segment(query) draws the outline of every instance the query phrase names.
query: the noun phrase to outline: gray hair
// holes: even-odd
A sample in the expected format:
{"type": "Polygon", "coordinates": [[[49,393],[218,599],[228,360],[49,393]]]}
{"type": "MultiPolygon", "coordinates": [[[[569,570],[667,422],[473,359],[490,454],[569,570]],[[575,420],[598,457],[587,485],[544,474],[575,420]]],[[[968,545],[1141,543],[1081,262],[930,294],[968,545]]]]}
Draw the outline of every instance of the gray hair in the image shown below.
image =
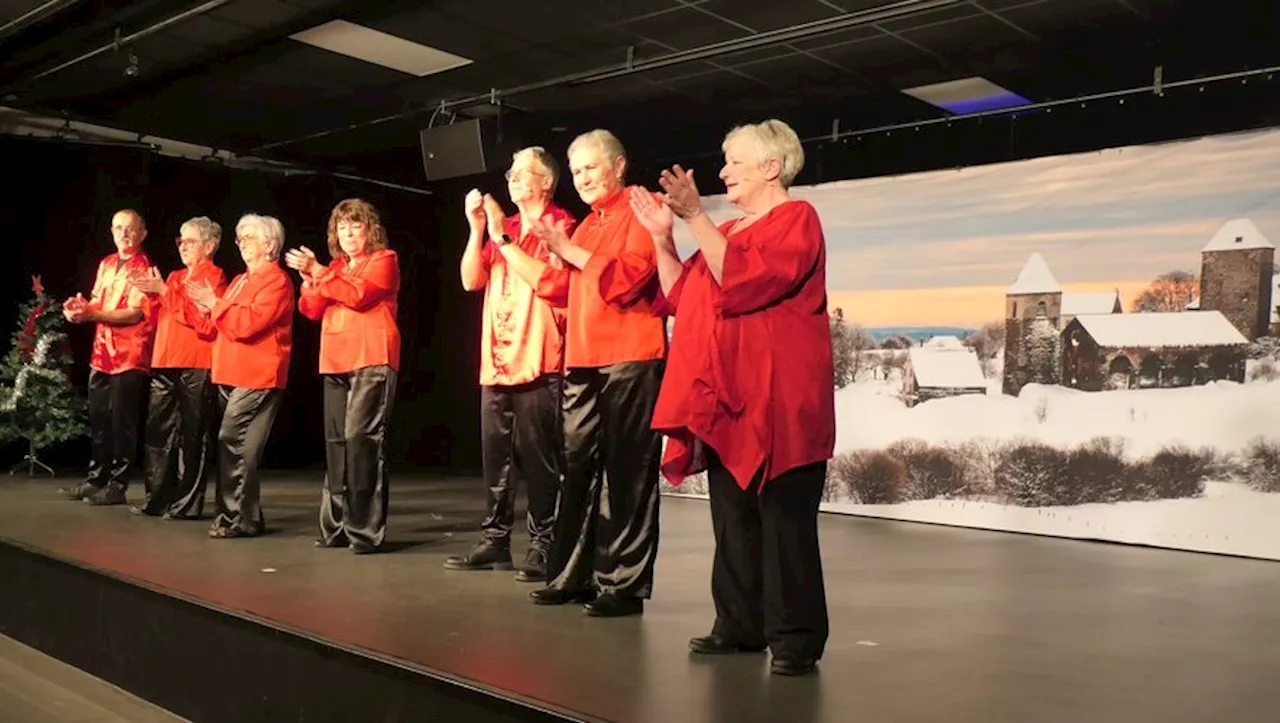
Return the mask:
{"type": "Polygon", "coordinates": [[[239,236],[244,228],[249,227],[255,228],[259,231],[267,258],[273,262],[278,260],[285,238],[285,233],[282,223],[274,217],[250,213],[241,217],[236,226],[236,235],[239,236]]]}
{"type": "Polygon", "coordinates": [[[222,233],[222,226],[206,216],[192,217],[180,226],[180,234],[185,236],[185,232],[190,231],[200,240],[212,243],[214,253],[219,249],[222,233]]]}
{"type": "Polygon", "coordinates": [[[599,148],[605,157],[609,165],[616,163],[617,159],[626,157],[626,152],[621,142],[610,131],[602,129],[596,129],[577,136],[568,148],[567,155],[571,155],[577,150],[585,146],[594,145],[599,148]]]}
{"type": "Polygon", "coordinates": [[[520,150],[513,154],[512,161],[513,166],[517,163],[527,158],[540,164],[552,182],[548,193],[553,195],[557,187],[559,178],[559,169],[552,156],[542,146],[531,146],[520,150]]]}
{"type": "Polygon", "coordinates": [[[790,126],[781,120],[769,119],[757,124],[749,124],[736,127],[727,134],[722,145],[722,150],[726,150],[731,142],[740,138],[754,144],[758,151],[758,163],[763,164],[770,159],[777,159],[781,167],[778,180],[783,188],[789,188],[803,167],[805,160],[803,147],[798,136],[790,126]]]}

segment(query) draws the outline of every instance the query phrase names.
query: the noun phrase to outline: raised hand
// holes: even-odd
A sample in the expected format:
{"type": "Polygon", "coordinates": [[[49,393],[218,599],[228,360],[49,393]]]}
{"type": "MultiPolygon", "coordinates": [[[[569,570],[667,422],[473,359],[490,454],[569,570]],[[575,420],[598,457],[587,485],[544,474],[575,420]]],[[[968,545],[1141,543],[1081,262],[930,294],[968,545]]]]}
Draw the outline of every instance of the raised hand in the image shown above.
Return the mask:
{"type": "Polygon", "coordinates": [[[211,312],[217,301],[216,294],[208,282],[203,280],[199,282],[186,282],[185,287],[187,295],[192,301],[203,313],[207,314],[211,312]]]}
{"type": "Polygon", "coordinates": [[[630,205],[639,221],[655,240],[668,238],[672,235],[674,223],[674,214],[671,208],[665,203],[659,203],[649,191],[640,187],[633,187],[630,194],[630,205]]]}
{"type": "Polygon", "coordinates": [[[473,188],[466,195],[464,199],[464,210],[472,229],[475,230],[484,228],[486,221],[486,217],[483,197],[479,190],[473,188]]]}
{"type": "Polygon", "coordinates": [[[504,231],[505,213],[502,208],[500,203],[490,194],[484,194],[482,198],[483,213],[487,221],[487,227],[490,238],[500,238],[504,231]]]}
{"type": "Polygon", "coordinates": [[[550,253],[561,256],[564,249],[570,245],[570,241],[566,231],[567,227],[565,220],[554,224],[548,222],[549,216],[534,221],[531,225],[531,231],[546,247],[550,253]]]}
{"type": "Polygon", "coordinates": [[[694,179],[693,170],[685,171],[679,164],[670,169],[661,172],[659,182],[665,192],[665,201],[675,214],[684,220],[688,221],[704,211],[701,198],[694,179]]]}
{"type": "Polygon", "coordinates": [[[130,276],[130,282],[137,288],[144,293],[149,294],[162,294],[165,290],[165,282],[160,276],[158,269],[151,267],[144,273],[134,274],[130,276]]]}
{"type": "Polygon", "coordinates": [[[297,271],[305,278],[311,276],[320,269],[320,265],[313,251],[303,245],[298,248],[289,250],[285,255],[285,264],[291,268],[297,271]]]}

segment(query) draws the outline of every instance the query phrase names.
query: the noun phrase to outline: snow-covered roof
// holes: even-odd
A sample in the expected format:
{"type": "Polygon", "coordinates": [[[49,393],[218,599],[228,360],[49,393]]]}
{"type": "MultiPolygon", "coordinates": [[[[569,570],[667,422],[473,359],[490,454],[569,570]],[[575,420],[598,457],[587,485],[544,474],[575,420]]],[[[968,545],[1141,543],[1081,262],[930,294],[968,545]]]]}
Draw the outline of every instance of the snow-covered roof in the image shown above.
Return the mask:
{"type": "Polygon", "coordinates": [[[1075,319],[1101,347],[1113,348],[1127,347],[1154,348],[1204,347],[1246,345],[1248,341],[1220,311],[1184,311],[1172,312],[1096,315],[1079,316],[1075,319]]]}
{"type": "Polygon", "coordinates": [[[978,355],[971,349],[962,347],[958,349],[921,347],[912,347],[908,353],[908,363],[915,377],[917,385],[922,388],[985,388],[987,384],[978,355]]]}
{"type": "Polygon", "coordinates": [[[925,349],[965,349],[963,342],[957,337],[953,335],[935,335],[922,345],[925,349]]]}
{"type": "Polygon", "coordinates": [[[1253,222],[1246,218],[1228,220],[1201,251],[1213,251],[1274,248],[1253,222]]]}
{"type": "Polygon", "coordinates": [[[1110,292],[1106,293],[1063,293],[1061,312],[1064,316],[1068,315],[1075,316],[1089,314],[1110,314],[1114,312],[1119,292],[1110,292]]]}
{"type": "Polygon", "coordinates": [[[1196,297],[1184,307],[1187,310],[1200,310],[1200,298],[1196,297]]]}
{"type": "Polygon", "coordinates": [[[1013,285],[1008,290],[1008,294],[1036,294],[1060,292],[1061,288],[1042,256],[1038,253],[1032,253],[1013,285]]]}

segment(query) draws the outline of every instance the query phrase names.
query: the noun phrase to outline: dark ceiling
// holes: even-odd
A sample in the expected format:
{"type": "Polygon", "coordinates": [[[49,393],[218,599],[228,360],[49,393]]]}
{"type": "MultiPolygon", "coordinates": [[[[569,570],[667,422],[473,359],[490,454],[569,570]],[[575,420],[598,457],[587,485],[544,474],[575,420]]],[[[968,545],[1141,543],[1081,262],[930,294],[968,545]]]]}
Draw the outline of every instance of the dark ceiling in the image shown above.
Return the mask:
{"type": "Polygon", "coordinates": [[[377,168],[415,186],[423,183],[417,131],[448,119],[494,115],[500,100],[504,122],[566,135],[600,125],[612,128],[635,153],[715,151],[721,134],[734,123],[770,116],[784,117],[808,137],[831,133],[834,119],[845,131],[945,118],[949,113],[902,93],[907,88],[979,75],[1035,103],[1151,85],[1157,65],[1168,82],[1280,65],[1280,3],[1254,0],[698,0],[439,0],[428,2],[373,0],[54,0],[0,0],[0,104],[277,160],[355,171],[377,168]],[[473,60],[463,67],[421,77],[305,44],[289,36],[338,18],[473,60]]]}

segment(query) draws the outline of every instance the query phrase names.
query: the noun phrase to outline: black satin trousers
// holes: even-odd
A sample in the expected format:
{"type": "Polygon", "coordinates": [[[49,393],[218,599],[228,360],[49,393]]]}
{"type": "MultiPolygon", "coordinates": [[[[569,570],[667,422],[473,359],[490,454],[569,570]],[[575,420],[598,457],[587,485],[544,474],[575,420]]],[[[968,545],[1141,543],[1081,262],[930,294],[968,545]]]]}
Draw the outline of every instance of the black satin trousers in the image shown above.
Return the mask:
{"type": "Polygon", "coordinates": [[[382,365],[358,369],[348,374],[323,375],[323,406],[327,470],[321,496],[319,523],[321,540],[328,546],[356,543],[379,548],[385,540],[389,501],[388,434],[398,375],[390,366],[382,365]]]}
{"type": "Polygon", "coordinates": [[[110,485],[123,491],[128,487],[138,452],[138,443],[149,378],[148,372],[133,370],[113,374],[90,370],[87,400],[91,450],[90,462],[86,483],[100,488],[110,485]]]}
{"type": "Polygon", "coordinates": [[[726,640],[751,645],[768,645],[776,659],[813,660],[821,659],[828,636],[829,623],[818,537],[818,512],[826,477],[827,463],[817,463],[791,470],[769,481],[761,491],[759,474],[744,491],[712,451],[708,450],[708,485],[715,546],[711,585],[716,617],[712,633],[726,640]]]}
{"type": "Polygon", "coordinates": [[[523,385],[499,386],[481,386],[482,458],[484,476],[488,491],[486,516],[481,525],[484,540],[496,546],[509,549],[515,513],[516,494],[520,480],[526,484],[527,507],[526,522],[532,548],[550,550],[563,461],[563,451],[560,402],[563,379],[559,374],[549,374],[523,385]]]}
{"type": "Polygon", "coordinates": [[[218,434],[218,465],[215,527],[234,528],[248,535],[260,535],[265,530],[265,521],[261,506],[260,465],[272,427],[278,412],[283,390],[278,388],[256,389],[219,385],[216,390],[221,421],[218,434]]]}
{"type": "Polygon", "coordinates": [[[152,370],[145,436],[145,502],[142,508],[146,514],[195,519],[202,516],[209,482],[217,475],[217,393],[211,381],[209,369],[183,368],[164,368],[152,370]]]}
{"type": "Polygon", "coordinates": [[[649,428],[665,366],[662,360],[623,363],[599,368],[574,368],[566,376],[562,403],[566,462],[548,568],[548,586],[569,593],[594,590],[619,597],[644,598],[651,597],[654,566],[658,549],[659,479],[662,437],[649,428]]]}

